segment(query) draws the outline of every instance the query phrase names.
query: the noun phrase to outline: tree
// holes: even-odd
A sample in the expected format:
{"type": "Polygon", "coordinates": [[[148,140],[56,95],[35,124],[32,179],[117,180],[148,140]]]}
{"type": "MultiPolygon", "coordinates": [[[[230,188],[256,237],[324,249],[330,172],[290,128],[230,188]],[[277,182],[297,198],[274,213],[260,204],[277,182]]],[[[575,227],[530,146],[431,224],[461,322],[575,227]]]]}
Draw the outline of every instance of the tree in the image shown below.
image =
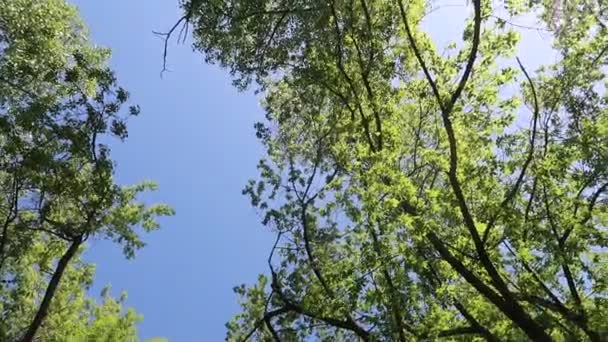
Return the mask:
{"type": "Polygon", "coordinates": [[[126,114],[121,108],[128,101],[129,93],[117,85],[114,73],[106,65],[110,50],[93,46],[75,8],[60,0],[3,0],[0,9],[0,187],[2,194],[0,201],[0,339],[25,342],[37,339],[53,341],[79,340],[104,336],[110,340],[134,339],[134,325],[138,320],[133,312],[123,313],[119,302],[104,294],[102,304],[93,304],[84,294],[92,280],[92,268],[78,259],[86,241],[95,237],[111,239],[122,246],[126,257],[133,257],[136,250],[144,245],[136,229],[141,226],[146,233],[159,228],[155,217],[172,214],[172,209],[165,205],[147,205],[137,199],[142,192],[155,189],[156,185],[149,182],[127,187],[117,185],[113,178],[114,166],[108,146],[102,142],[113,136],[123,141],[127,136],[126,119],[139,113],[138,106],[131,106],[126,114]]]}
{"type": "Polygon", "coordinates": [[[237,286],[243,310],[228,325],[228,340],[304,340],[313,336],[329,340],[398,341],[421,340],[469,340],[600,341],[606,339],[608,303],[607,281],[608,99],[605,89],[605,74],[608,61],[608,4],[604,1],[500,1],[472,0],[461,42],[438,48],[420,24],[434,3],[420,0],[294,1],[216,1],[195,0],[183,2],[184,16],[165,36],[169,40],[180,24],[192,26],[195,48],[204,54],[205,60],[229,68],[240,90],[254,82],[263,95],[267,121],[256,125],[257,135],[268,151],[259,165],[260,179],[250,182],[244,191],[264,214],[263,223],[277,235],[268,259],[270,277],[262,276],[254,287],[237,286]],[[558,60],[533,72],[518,57],[519,33],[510,20],[522,16],[538,16],[540,25],[551,34],[558,60]]]}
{"type": "MultiPolygon", "coordinates": [[[[36,335],[39,341],[136,341],[136,331],[135,326],[142,318],[131,309],[123,311],[122,304],[126,298],[124,294],[117,300],[110,297],[108,287],[102,293],[102,302],[98,303],[87,296],[87,291],[93,281],[94,267],[81,261],[77,255],[71,261],[65,271],[46,318],[36,335]]],[[[11,281],[12,288],[5,288],[0,299],[0,303],[3,313],[0,325],[0,335],[4,341],[16,341],[30,323],[39,306],[40,298],[48,284],[48,274],[52,273],[54,260],[60,258],[65,248],[64,244],[56,243],[50,245],[44,241],[38,241],[28,250],[28,254],[21,257],[14,269],[16,276],[11,281]],[[38,264],[38,269],[31,267],[38,264]]]]}

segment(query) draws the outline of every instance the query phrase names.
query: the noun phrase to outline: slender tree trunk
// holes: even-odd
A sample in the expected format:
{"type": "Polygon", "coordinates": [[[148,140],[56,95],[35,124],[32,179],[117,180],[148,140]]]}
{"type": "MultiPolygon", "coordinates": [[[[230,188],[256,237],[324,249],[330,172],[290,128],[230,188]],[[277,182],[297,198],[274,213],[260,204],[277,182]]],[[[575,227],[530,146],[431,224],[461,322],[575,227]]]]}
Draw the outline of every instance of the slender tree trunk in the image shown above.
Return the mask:
{"type": "Polygon", "coordinates": [[[17,182],[16,178],[13,178],[13,191],[12,195],[10,199],[11,205],[9,208],[9,212],[6,217],[3,224],[2,231],[2,235],[0,239],[0,272],[4,266],[5,260],[7,259],[7,255],[5,255],[5,251],[8,240],[8,229],[10,224],[16,219],[18,210],[19,186],[17,182]]]}
{"type": "Polygon", "coordinates": [[[56,292],[63,274],[69,263],[76,253],[83,241],[83,237],[79,236],[73,241],[68,249],[59,261],[45,292],[43,299],[33,320],[23,337],[21,338],[20,342],[32,342],[37,332],[47,315],[52,300],[56,292]]]}
{"type": "Polygon", "coordinates": [[[8,218],[7,219],[4,224],[2,230],[2,235],[0,239],[0,271],[3,268],[6,257],[4,254],[6,245],[8,240],[8,227],[10,222],[8,218]]]}

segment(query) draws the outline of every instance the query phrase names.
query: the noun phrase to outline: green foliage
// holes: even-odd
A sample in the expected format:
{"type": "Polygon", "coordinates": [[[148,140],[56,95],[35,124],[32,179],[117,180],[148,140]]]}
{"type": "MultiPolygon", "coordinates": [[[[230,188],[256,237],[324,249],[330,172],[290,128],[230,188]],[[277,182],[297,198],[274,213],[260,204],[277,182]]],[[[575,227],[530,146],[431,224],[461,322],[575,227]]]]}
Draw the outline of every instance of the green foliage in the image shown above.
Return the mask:
{"type": "Polygon", "coordinates": [[[141,202],[141,192],[156,189],[154,183],[146,182],[130,187],[118,186],[113,179],[114,165],[108,146],[103,143],[112,137],[124,140],[127,136],[127,119],[140,113],[137,105],[122,111],[129,98],[128,92],[117,85],[114,73],[106,65],[111,51],[89,43],[87,32],[75,8],[62,0],[4,0],[0,6],[0,192],[0,341],[131,341],[136,339],[135,325],[141,318],[131,310],[123,310],[124,296],[117,300],[104,293],[100,304],[85,296],[93,280],[94,267],[81,261],[79,256],[90,238],[108,238],[122,246],[126,257],[133,257],[136,250],[144,245],[138,231],[150,232],[158,228],[157,217],[174,214],[167,205],[147,205],[141,202]]]}
{"type": "Polygon", "coordinates": [[[242,311],[228,325],[228,340],[304,340],[315,337],[324,340],[403,341],[417,340],[600,341],[608,334],[607,243],[606,221],[608,208],[608,99],[605,74],[608,61],[607,1],[472,1],[461,42],[451,42],[444,54],[421,25],[433,2],[420,0],[302,1],[202,1],[185,1],[185,18],[193,27],[196,50],[233,72],[236,86],[243,89],[254,82],[263,95],[267,121],[256,125],[256,132],[268,152],[259,165],[260,178],[249,183],[244,191],[264,214],[263,223],[278,236],[269,259],[270,277],[261,277],[255,286],[234,289],[241,298],[242,311]],[[538,16],[551,35],[559,59],[534,71],[525,69],[525,61],[516,60],[520,32],[500,15],[538,16]]]}
{"type": "MultiPolygon", "coordinates": [[[[135,324],[142,319],[131,309],[123,311],[122,304],[126,298],[123,294],[118,300],[109,296],[109,289],[105,289],[101,296],[102,302],[98,303],[87,296],[87,291],[93,282],[94,266],[81,262],[77,256],[66,271],[48,316],[37,336],[43,341],[136,341],[135,324]]],[[[65,247],[57,243],[51,251],[48,241],[39,241],[28,251],[28,255],[22,258],[14,271],[17,275],[11,281],[12,289],[4,289],[0,298],[1,307],[8,312],[3,317],[0,329],[4,340],[15,340],[22,332],[23,327],[28,325],[39,306],[39,296],[45,289],[47,281],[47,274],[53,271],[51,263],[53,258],[58,258],[65,247]],[[38,264],[39,269],[33,269],[31,265],[35,265],[43,259],[48,264],[38,264]]]]}

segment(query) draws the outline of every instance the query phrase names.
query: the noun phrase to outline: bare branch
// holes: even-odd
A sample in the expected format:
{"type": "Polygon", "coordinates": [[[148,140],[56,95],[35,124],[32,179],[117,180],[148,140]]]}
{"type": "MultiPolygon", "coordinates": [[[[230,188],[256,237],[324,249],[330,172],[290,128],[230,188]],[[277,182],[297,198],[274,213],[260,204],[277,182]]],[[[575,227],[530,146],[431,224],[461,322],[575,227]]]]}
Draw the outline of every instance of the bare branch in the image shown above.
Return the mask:
{"type": "MultiPolygon", "coordinates": [[[[153,31],[153,33],[162,38],[164,46],[163,49],[163,66],[160,74],[162,78],[162,76],[167,70],[168,72],[167,65],[168,45],[171,38],[174,33],[180,25],[183,25],[180,31],[180,36],[178,36],[178,43],[184,30],[184,27],[187,27],[189,25],[189,21],[190,15],[186,14],[177,20],[177,21],[168,31],[164,32],[153,31]]],[[[187,38],[183,37],[184,41],[187,38]]]]}

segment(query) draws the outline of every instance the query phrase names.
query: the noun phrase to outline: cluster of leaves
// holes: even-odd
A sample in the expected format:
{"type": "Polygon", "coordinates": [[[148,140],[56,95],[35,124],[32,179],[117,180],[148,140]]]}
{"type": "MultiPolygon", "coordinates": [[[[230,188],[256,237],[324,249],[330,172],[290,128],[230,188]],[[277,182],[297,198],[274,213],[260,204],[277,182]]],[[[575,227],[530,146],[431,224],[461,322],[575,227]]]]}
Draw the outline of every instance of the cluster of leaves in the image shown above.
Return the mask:
{"type": "Polygon", "coordinates": [[[121,109],[129,97],[128,92],[116,85],[115,75],[106,65],[110,50],[93,46],[88,40],[87,32],[75,8],[61,0],[4,0],[0,6],[0,192],[0,341],[135,341],[135,324],[140,318],[132,311],[124,311],[121,304],[125,299],[115,300],[105,293],[100,305],[85,296],[93,278],[93,266],[80,261],[80,256],[88,239],[97,237],[111,239],[122,246],[126,257],[133,257],[135,250],[143,246],[136,228],[140,227],[146,232],[159,228],[155,217],[173,214],[167,205],[146,205],[138,200],[139,193],[156,188],[153,183],[144,183],[131,187],[119,187],[113,180],[114,166],[108,146],[102,143],[112,137],[124,140],[127,136],[126,119],[139,113],[139,107],[133,106],[125,113],[121,109]]]}
{"type": "Polygon", "coordinates": [[[192,25],[196,48],[210,61],[231,69],[237,87],[245,88],[254,81],[263,93],[267,121],[256,125],[258,136],[267,149],[267,156],[259,163],[260,179],[249,183],[244,191],[264,213],[263,223],[278,236],[269,257],[270,277],[260,276],[258,285],[236,288],[244,310],[228,323],[228,340],[294,341],[308,339],[382,341],[436,340],[470,340],[599,341],[607,339],[608,287],[608,230],[608,98],[605,73],[608,60],[608,3],[604,1],[503,1],[472,0],[461,42],[441,51],[421,25],[434,2],[421,0],[284,0],[194,0],[184,2],[185,20],[192,25]],[[517,57],[520,33],[502,16],[536,16],[552,37],[558,60],[531,73],[517,57]]]}

